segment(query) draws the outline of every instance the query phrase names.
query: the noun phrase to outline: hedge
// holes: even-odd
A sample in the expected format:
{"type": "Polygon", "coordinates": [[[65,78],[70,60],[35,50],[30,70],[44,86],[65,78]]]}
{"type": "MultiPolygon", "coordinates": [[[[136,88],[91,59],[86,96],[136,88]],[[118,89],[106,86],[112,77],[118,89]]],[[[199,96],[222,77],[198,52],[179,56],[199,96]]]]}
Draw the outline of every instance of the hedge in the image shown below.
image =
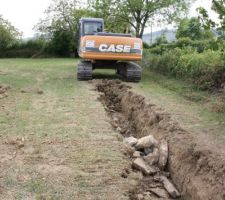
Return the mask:
{"type": "Polygon", "coordinates": [[[176,48],[172,50],[166,50],[160,55],[152,54],[152,52],[148,50],[145,50],[144,55],[144,62],[143,60],[144,65],[152,70],[162,73],[162,74],[175,76],[176,78],[188,80],[195,84],[199,88],[204,90],[223,87],[225,83],[225,55],[223,51],[206,50],[202,53],[198,53],[195,48],[190,47],[183,49],[176,48]]]}

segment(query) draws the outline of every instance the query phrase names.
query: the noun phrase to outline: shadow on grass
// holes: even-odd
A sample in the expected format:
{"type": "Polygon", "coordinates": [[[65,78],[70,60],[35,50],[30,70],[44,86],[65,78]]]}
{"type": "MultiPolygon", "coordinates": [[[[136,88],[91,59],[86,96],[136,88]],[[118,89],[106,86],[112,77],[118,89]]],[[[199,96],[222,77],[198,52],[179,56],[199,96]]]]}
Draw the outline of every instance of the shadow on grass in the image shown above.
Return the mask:
{"type": "Polygon", "coordinates": [[[114,79],[121,79],[119,75],[118,77],[118,75],[114,73],[115,74],[110,73],[98,72],[94,72],[93,75],[93,79],[111,79],[109,80],[114,79]]]}

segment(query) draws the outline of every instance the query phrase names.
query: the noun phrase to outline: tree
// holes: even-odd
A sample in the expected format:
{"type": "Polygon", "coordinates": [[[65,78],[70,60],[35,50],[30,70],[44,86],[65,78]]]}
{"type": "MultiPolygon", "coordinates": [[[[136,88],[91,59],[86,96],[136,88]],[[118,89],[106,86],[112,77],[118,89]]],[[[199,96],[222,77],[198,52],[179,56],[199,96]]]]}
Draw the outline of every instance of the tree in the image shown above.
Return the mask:
{"type": "Polygon", "coordinates": [[[181,20],[176,33],[176,38],[178,39],[183,37],[187,37],[193,40],[201,39],[203,34],[203,32],[201,24],[197,18],[194,17],[190,19],[186,18],[181,20]]]}
{"type": "Polygon", "coordinates": [[[205,30],[209,30],[215,27],[216,25],[216,23],[210,19],[210,18],[207,11],[206,12],[205,8],[201,7],[199,8],[197,8],[198,14],[199,14],[198,18],[200,21],[205,30]]]}
{"type": "Polygon", "coordinates": [[[44,38],[50,39],[50,43],[49,47],[52,52],[64,56],[71,52],[75,52],[78,44],[78,40],[76,40],[76,35],[78,31],[79,23],[79,19],[82,17],[86,17],[93,16],[91,11],[81,7],[81,2],[74,0],[53,0],[51,4],[45,12],[46,16],[45,18],[40,20],[38,24],[36,25],[35,29],[41,33],[44,38]]]}
{"type": "Polygon", "coordinates": [[[97,4],[99,5],[100,11],[104,13],[106,8],[109,16],[116,17],[117,21],[128,24],[132,28],[134,29],[136,37],[142,37],[146,26],[147,26],[150,21],[154,21],[154,19],[161,20],[172,21],[176,19],[176,17],[187,10],[188,7],[191,0],[119,0],[121,1],[113,0],[109,1],[105,0],[97,0],[97,4]]]}
{"type": "Polygon", "coordinates": [[[6,49],[11,47],[11,46],[17,42],[21,35],[17,29],[13,26],[12,26],[10,22],[6,20],[0,15],[0,51],[6,50],[6,49]]]}
{"type": "Polygon", "coordinates": [[[218,14],[219,18],[219,23],[214,22],[209,16],[207,10],[202,7],[201,7],[197,9],[199,13],[199,18],[201,21],[204,27],[207,29],[217,28],[217,30],[221,32],[225,32],[225,0],[213,0],[212,3],[212,10],[213,10],[218,14]]]}
{"type": "Polygon", "coordinates": [[[104,19],[105,29],[107,31],[116,33],[115,32],[123,33],[121,32],[129,32],[130,28],[130,24],[121,20],[120,18],[115,12],[116,7],[115,6],[119,3],[115,0],[89,0],[88,5],[89,5],[88,7],[92,9],[93,16],[98,18],[102,18],[104,19]]]}
{"type": "Polygon", "coordinates": [[[53,36],[49,44],[48,43],[48,47],[47,51],[56,55],[64,56],[68,56],[68,53],[73,51],[74,45],[71,41],[74,41],[72,37],[71,39],[71,34],[69,32],[63,31],[56,31],[58,30],[54,31],[53,36]]]}
{"type": "Polygon", "coordinates": [[[205,30],[200,22],[199,18],[193,17],[189,19],[187,18],[181,20],[176,33],[176,37],[177,39],[182,38],[189,38],[192,40],[209,39],[213,38],[213,35],[211,31],[209,30],[205,30]]]}
{"type": "Polygon", "coordinates": [[[221,30],[225,31],[225,0],[213,0],[212,3],[212,8],[219,16],[220,21],[220,25],[219,25],[221,30]]]}

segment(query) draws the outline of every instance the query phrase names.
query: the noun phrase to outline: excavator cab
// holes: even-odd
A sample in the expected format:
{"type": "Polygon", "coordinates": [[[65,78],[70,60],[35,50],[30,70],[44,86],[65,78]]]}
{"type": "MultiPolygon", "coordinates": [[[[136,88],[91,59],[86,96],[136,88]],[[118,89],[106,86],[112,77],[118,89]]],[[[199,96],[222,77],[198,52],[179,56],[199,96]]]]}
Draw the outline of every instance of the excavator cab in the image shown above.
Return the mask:
{"type": "Polygon", "coordinates": [[[83,18],[80,20],[79,27],[80,33],[80,37],[83,37],[87,35],[94,35],[99,32],[103,32],[104,24],[103,20],[102,19],[94,18],[83,18]]]}
{"type": "Polygon", "coordinates": [[[129,61],[140,61],[142,58],[142,40],[139,38],[132,37],[131,34],[112,33],[104,32],[104,23],[103,19],[97,18],[81,18],[79,22],[79,46],[78,53],[80,58],[82,59],[77,68],[77,76],[78,80],[88,80],[92,79],[92,73],[94,69],[102,68],[105,69],[115,69],[118,75],[124,78],[128,81],[133,81],[138,82],[141,78],[141,67],[137,63],[129,61]]]}

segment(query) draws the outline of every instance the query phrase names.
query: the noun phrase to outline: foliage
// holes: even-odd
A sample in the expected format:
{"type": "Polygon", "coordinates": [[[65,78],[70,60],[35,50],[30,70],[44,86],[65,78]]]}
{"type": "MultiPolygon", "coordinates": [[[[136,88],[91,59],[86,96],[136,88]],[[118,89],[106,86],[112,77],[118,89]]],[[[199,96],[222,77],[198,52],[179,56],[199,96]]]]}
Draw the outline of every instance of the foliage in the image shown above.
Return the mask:
{"type": "Polygon", "coordinates": [[[143,48],[145,49],[149,49],[150,47],[150,45],[148,43],[144,42],[143,43],[143,48]]]}
{"type": "Polygon", "coordinates": [[[155,21],[154,19],[170,21],[174,20],[184,12],[186,11],[188,7],[191,0],[134,0],[123,0],[119,1],[115,0],[97,0],[94,9],[97,7],[97,11],[100,13],[106,13],[107,16],[111,16],[115,18],[117,23],[123,23],[129,25],[135,32],[136,37],[142,37],[145,28],[150,22],[155,21]]]}
{"type": "Polygon", "coordinates": [[[46,47],[48,43],[45,40],[36,38],[38,39],[28,40],[27,41],[21,40],[19,41],[14,44],[10,47],[6,49],[0,54],[0,58],[27,58],[36,57],[42,55],[43,57],[44,53],[46,56],[45,47],[46,47]]]}
{"type": "Polygon", "coordinates": [[[56,55],[63,56],[69,55],[70,52],[75,52],[78,45],[78,41],[77,36],[79,24],[79,19],[82,17],[90,17],[94,15],[90,10],[79,7],[82,3],[78,1],[70,0],[52,0],[52,3],[45,12],[47,18],[39,20],[41,21],[36,25],[35,29],[41,33],[43,37],[48,39],[50,41],[48,52],[55,53],[56,55]]]}
{"type": "Polygon", "coordinates": [[[202,53],[198,53],[194,48],[190,47],[186,47],[185,49],[176,48],[172,50],[168,50],[164,52],[161,56],[153,54],[146,49],[145,56],[145,65],[151,69],[167,75],[172,75],[178,78],[188,80],[194,83],[199,88],[205,90],[205,89],[220,88],[225,82],[225,57],[223,52],[219,51],[207,50],[202,53]]]}
{"type": "Polygon", "coordinates": [[[221,38],[225,38],[225,0],[212,0],[212,10],[213,10],[218,14],[219,18],[219,23],[214,22],[209,16],[207,11],[202,7],[198,8],[199,15],[199,19],[200,19],[204,27],[207,29],[217,28],[218,31],[221,36],[221,38]]]}
{"type": "Polygon", "coordinates": [[[220,39],[210,39],[196,40],[192,40],[188,37],[183,37],[185,38],[180,38],[177,40],[170,43],[164,44],[158,44],[160,45],[155,44],[148,48],[151,53],[156,54],[162,54],[166,51],[168,50],[172,50],[176,48],[185,49],[189,47],[193,47],[192,48],[199,53],[201,53],[205,51],[206,50],[213,50],[218,51],[216,50],[221,50],[225,49],[225,41],[220,39]]]}
{"type": "Polygon", "coordinates": [[[189,19],[187,18],[181,20],[176,33],[176,37],[177,39],[186,37],[187,38],[191,38],[189,39],[194,40],[209,39],[213,38],[213,34],[211,31],[207,30],[204,29],[198,18],[193,17],[189,19]]]}
{"type": "Polygon", "coordinates": [[[0,14],[0,52],[5,50],[6,49],[10,47],[17,42],[21,35],[21,34],[9,21],[5,20],[0,14]]]}
{"type": "Polygon", "coordinates": [[[105,30],[109,32],[116,32],[120,33],[124,32],[128,33],[130,29],[130,27],[129,23],[121,21],[121,20],[114,12],[115,6],[117,3],[117,1],[115,0],[90,0],[89,2],[89,6],[92,10],[93,17],[99,18],[103,18],[105,23],[105,30]]]}
{"type": "Polygon", "coordinates": [[[157,37],[155,43],[156,45],[167,44],[168,42],[165,34],[164,32],[161,36],[157,37]]]}
{"type": "Polygon", "coordinates": [[[63,31],[55,31],[53,34],[52,40],[49,43],[46,49],[46,51],[52,54],[62,56],[68,56],[69,51],[70,52],[74,52],[74,43],[71,41],[74,41],[74,39],[69,32],[63,31]]]}
{"type": "Polygon", "coordinates": [[[220,29],[225,31],[225,0],[213,0],[212,3],[212,9],[217,13],[218,13],[220,21],[220,26],[219,24],[220,28],[219,26],[220,29]]]}
{"type": "Polygon", "coordinates": [[[199,15],[198,18],[200,21],[203,27],[207,30],[209,30],[215,27],[216,25],[216,23],[212,20],[210,18],[206,9],[202,7],[201,7],[197,8],[197,10],[199,15]]]}

